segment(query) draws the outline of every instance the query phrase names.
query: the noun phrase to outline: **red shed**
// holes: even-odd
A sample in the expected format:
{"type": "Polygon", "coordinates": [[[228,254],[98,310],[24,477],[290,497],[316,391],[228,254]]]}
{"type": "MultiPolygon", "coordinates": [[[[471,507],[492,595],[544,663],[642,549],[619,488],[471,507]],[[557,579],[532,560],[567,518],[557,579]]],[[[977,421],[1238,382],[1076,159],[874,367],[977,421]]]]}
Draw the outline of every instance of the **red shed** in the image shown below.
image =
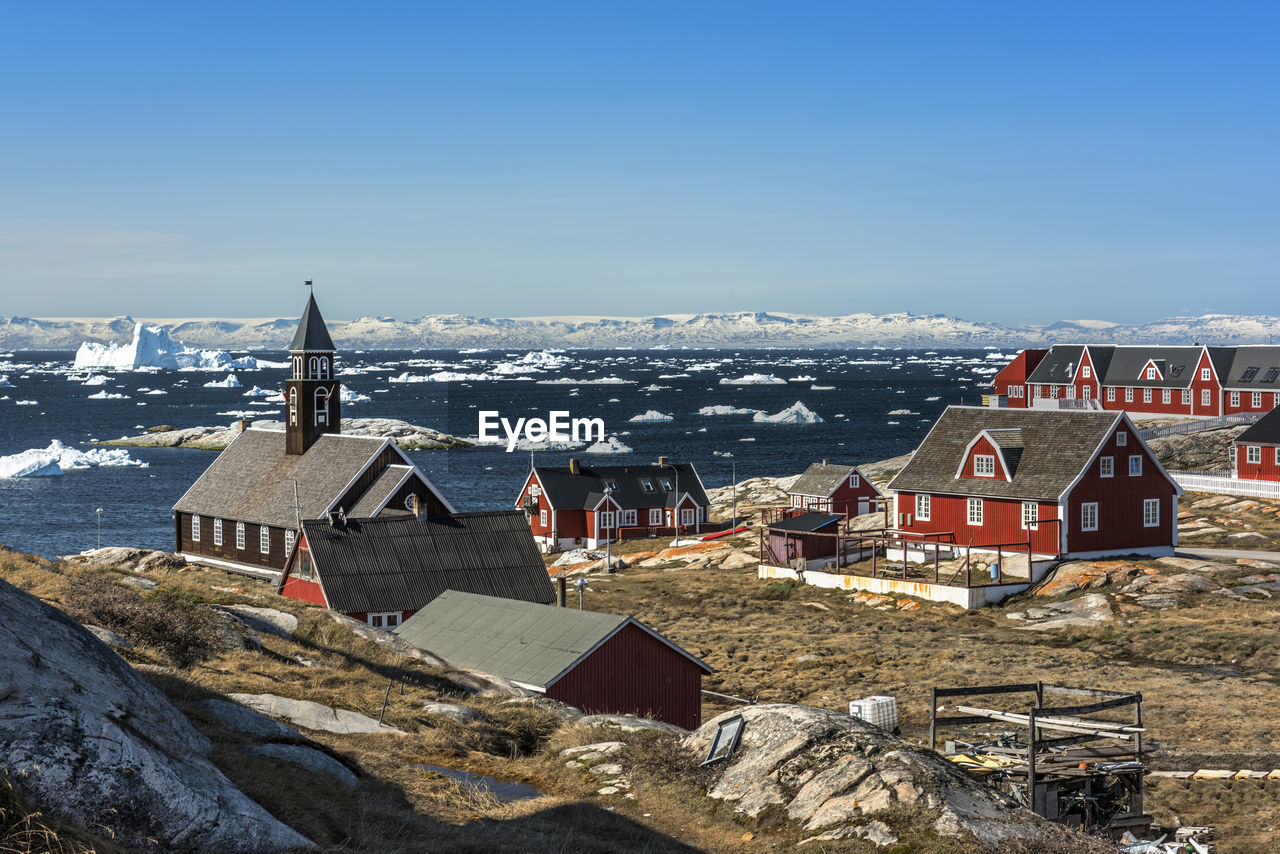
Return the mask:
{"type": "Polygon", "coordinates": [[[448,590],[436,598],[395,630],[407,641],[456,667],[502,677],[521,687],[577,707],[591,714],[637,714],[692,730],[701,724],[701,676],[714,672],[708,665],[633,617],[551,606],[448,590]]]}
{"type": "Polygon", "coordinates": [[[1121,412],[995,409],[949,406],[913,456],[889,485],[895,492],[896,521],[901,531],[977,548],[1029,546],[1032,555],[1061,558],[1086,558],[1119,553],[1171,555],[1177,542],[1177,496],[1182,493],[1141,439],[1128,416],[1121,412]]]}
{"type": "Polygon", "coordinates": [[[1268,413],[1242,433],[1234,441],[1234,467],[1236,478],[1250,480],[1280,481],[1280,408],[1268,413]]]}

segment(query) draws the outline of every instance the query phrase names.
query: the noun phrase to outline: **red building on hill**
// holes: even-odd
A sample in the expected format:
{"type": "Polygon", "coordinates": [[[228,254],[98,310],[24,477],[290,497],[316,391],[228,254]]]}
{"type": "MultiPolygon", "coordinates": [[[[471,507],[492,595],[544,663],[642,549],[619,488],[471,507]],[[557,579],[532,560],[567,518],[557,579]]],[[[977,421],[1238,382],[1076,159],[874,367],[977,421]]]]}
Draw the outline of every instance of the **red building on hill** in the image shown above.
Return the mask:
{"type": "Polygon", "coordinates": [[[810,466],[788,490],[789,508],[837,514],[847,518],[872,512],[877,509],[877,500],[883,496],[872,482],[855,466],[832,464],[825,460],[810,466]]]}
{"type": "Polygon", "coordinates": [[[1041,558],[1084,558],[1127,553],[1171,555],[1177,542],[1176,502],[1181,490],[1146,447],[1125,413],[1001,409],[949,406],[909,461],[889,485],[895,492],[895,517],[898,528],[909,536],[989,549],[1030,545],[1030,553],[1041,558]]]}
{"type": "Polygon", "coordinates": [[[1240,479],[1280,482],[1280,408],[1264,416],[1235,439],[1233,448],[1235,476],[1240,479]]]}

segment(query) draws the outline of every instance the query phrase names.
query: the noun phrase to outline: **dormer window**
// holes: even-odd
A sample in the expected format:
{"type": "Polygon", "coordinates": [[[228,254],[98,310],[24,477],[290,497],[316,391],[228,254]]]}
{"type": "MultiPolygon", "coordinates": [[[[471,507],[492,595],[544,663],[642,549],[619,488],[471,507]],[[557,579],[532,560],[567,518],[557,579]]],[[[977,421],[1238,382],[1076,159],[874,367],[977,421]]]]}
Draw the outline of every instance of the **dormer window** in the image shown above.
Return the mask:
{"type": "Polygon", "coordinates": [[[616,491],[618,487],[617,481],[613,479],[605,479],[604,482],[605,487],[610,490],[616,491]]]}
{"type": "Polygon", "coordinates": [[[1252,381],[1259,371],[1259,367],[1248,367],[1243,373],[1240,378],[1240,382],[1247,382],[1252,381]]]}
{"type": "Polygon", "coordinates": [[[1157,369],[1153,366],[1149,366],[1146,371],[1145,378],[1149,380],[1153,380],[1157,378],[1157,369]]]}
{"type": "Polygon", "coordinates": [[[995,457],[992,455],[974,455],[974,477],[995,477],[995,457]]]}

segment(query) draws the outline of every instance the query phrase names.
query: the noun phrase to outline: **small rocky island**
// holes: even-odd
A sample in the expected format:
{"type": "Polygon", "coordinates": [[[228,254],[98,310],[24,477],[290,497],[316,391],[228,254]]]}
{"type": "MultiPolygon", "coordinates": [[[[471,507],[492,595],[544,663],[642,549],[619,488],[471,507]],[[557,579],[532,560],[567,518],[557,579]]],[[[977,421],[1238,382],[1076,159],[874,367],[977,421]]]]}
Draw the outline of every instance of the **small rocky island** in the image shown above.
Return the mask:
{"type": "MultiPolygon", "coordinates": [[[[341,433],[394,439],[402,450],[433,450],[471,447],[472,443],[450,434],[397,419],[385,418],[342,418],[341,433]]],[[[228,426],[176,428],[166,425],[151,427],[144,434],[94,442],[100,445],[142,447],[169,447],[221,451],[229,445],[243,428],[241,421],[228,426]]],[[[277,421],[252,422],[252,429],[284,429],[284,423],[277,421]]]]}

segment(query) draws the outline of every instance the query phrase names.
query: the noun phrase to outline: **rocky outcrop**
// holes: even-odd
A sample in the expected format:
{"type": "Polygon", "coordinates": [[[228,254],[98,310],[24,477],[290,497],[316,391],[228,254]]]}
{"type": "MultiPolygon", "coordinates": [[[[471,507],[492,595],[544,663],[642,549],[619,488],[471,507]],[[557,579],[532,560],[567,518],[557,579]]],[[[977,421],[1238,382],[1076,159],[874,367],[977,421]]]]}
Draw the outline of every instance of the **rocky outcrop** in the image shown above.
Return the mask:
{"type": "Polygon", "coordinates": [[[948,837],[974,836],[989,844],[1017,839],[1030,844],[1066,833],[986,787],[940,755],[900,739],[848,715],[835,711],[798,705],[776,704],[745,707],[713,718],[683,740],[683,748],[698,758],[705,756],[722,720],[740,713],[745,722],[739,746],[708,788],[708,797],[734,802],[738,810],[752,817],[775,805],[806,831],[821,832],[826,839],[857,837],[887,840],[893,835],[884,824],[871,824],[879,816],[901,821],[906,811],[918,810],[918,815],[930,814],[934,832],[948,837]]]}
{"type": "Polygon", "coordinates": [[[383,724],[372,718],[350,710],[335,708],[311,701],[288,698],[272,694],[252,694],[234,693],[228,695],[231,699],[265,715],[286,719],[295,725],[308,729],[339,734],[385,733],[404,734],[399,729],[383,724]]]}
{"type": "Polygon", "coordinates": [[[106,547],[86,551],[76,555],[63,556],[61,560],[87,566],[109,566],[136,572],[147,572],[155,570],[179,568],[186,565],[186,561],[172,553],[161,550],[120,547],[106,547]]]}
{"type": "Polygon", "coordinates": [[[162,694],[90,632],[59,611],[0,580],[0,762],[45,812],[88,828],[107,828],[118,843],[141,849],[168,850],[277,851],[310,845],[307,839],[280,822],[233,786],[207,758],[212,746],[162,694]]]}
{"type": "MultiPolygon", "coordinates": [[[[341,431],[345,434],[394,439],[403,450],[426,450],[470,447],[472,443],[458,437],[433,429],[390,418],[343,418],[341,431]]],[[[179,429],[154,429],[143,434],[96,442],[102,445],[143,447],[174,447],[221,451],[233,441],[240,431],[237,424],[224,427],[195,427],[179,429]]],[[[254,428],[284,430],[283,422],[259,421],[254,423],[254,428]]]]}

